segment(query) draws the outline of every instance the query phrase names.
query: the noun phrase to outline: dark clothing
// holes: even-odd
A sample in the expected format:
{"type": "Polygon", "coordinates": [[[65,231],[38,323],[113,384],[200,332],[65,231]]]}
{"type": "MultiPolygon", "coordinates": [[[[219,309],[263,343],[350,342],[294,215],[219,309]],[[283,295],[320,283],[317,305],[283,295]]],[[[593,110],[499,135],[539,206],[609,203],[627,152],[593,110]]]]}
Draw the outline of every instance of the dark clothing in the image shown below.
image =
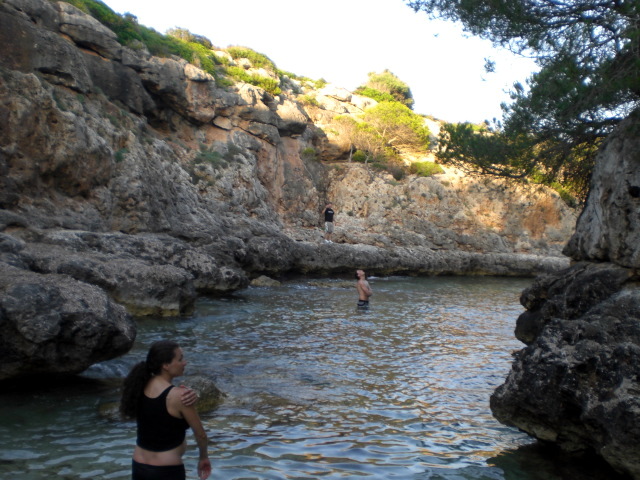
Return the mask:
{"type": "Polygon", "coordinates": [[[369,304],[369,301],[367,300],[359,300],[357,306],[359,308],[365,309],[368,308],[369,304]]]}
{"type": "Polygon", "coordinates": [[[333,222],[334,212],[331,208],[326,208],[324,212],[325,223],[326,222],[333,222]]]}
{"type": "Polygon", "coordinates": [[[169,386],[157,398],[149,398],[143,393],[139,402],[137,421],[137,445],[146,450],[157,452],[161,452],[171,450],[179,446],[184,442],[186,434],[186,430],[189,426],[185,419],[172,416],[167,410],[166,401],[167,395],[173,386],[169,386]]]}
{"type": "Polygon", "coordinates": [[[186,480],[186,473],[184,465],[156,466],[139,463],[134,460],[132,462],[132,480],[186,480]]]}

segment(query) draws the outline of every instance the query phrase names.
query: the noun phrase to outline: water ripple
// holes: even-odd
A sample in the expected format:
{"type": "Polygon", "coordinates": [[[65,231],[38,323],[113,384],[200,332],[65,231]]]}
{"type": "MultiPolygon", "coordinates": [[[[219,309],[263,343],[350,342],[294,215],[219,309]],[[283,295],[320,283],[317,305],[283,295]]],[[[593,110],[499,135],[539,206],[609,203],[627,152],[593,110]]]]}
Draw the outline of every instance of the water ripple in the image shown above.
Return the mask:
{"type": "MultiPolygon", "coordinates": [[[[517,299],[529,280],[470,278],[371,278],[374,294],[369,312],[355,310],[355,289],[327,286],[310,286],[302,282],[278,288],[250,288],[230,298],[201,300],[193,319],[149,319],[140,322],[137,343],[131,355],[92,367],[86,376],[112,382],[109,386],[98,385],[70,393],[66,387],[45,392],[4,394],[0,398],[0,479],[22,480],[98,478],[121,480],[129,478],[130,457],[135,435],[133,422],[112,422],[98,415],[100,405],[117,400],[118,386],[110,379],[123,376],[144,354],[150,342],[167,336],[177,339],[185,350],[189,372],[211,376],[227,396],[222,406],[202,419],[212,439],[210,450],[215,478],[227,480],[268,479],[416,479],[557,480],[553,465],[526,468],[517,463],[518,447],[532,444],[528,437],[495,421],[488,408],[489,395],[503,381],[510,367],[510,352],[522,347],[513,337],[514,321],[522,310],[517,299]]],[[[195,478],[196,449],[190,448],[185,458],[189,478],[195,478]]]]}

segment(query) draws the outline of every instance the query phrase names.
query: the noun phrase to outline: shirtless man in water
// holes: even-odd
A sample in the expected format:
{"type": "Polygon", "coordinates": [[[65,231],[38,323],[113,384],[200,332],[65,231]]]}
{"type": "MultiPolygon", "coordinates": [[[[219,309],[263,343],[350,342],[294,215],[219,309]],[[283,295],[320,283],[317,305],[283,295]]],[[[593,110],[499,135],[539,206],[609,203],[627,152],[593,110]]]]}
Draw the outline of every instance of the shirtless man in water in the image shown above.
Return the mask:
{"type": "Polygon", "coordinates": [[[368,308],[369,302],[369,298],[372,294],[371,288],[366,278],[366,273],[362,270],[357,270],[355,276],[357,280],[356,288],[357,288],[359,298],[357,306],[359,308],[365,309],[368,308]]]}

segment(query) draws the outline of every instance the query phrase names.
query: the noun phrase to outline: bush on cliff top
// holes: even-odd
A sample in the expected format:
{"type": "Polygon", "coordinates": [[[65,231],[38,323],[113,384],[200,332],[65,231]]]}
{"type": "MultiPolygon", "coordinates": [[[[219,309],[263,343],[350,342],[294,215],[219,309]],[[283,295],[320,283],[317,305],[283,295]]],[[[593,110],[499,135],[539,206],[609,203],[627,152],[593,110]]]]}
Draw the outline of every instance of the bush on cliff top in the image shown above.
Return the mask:
{"type": "Polygon", "coordinates": [[[409,170],[412,173],[422,177],[429,177],[433,175],[438,174],[445,173],[441,165],[431,161],[421,161],[419,162],[415,162],[410,165],[409,170]]]}
{"type": "Polygon", "coordinates": [[[273,61],[272,61],[265,55],[246,47],[236,46],[231,46],[226,49],[227,53],[234,59],[244,58],[248,59],[255,68],[263,68],[271,72],[276,73],[277,69],[273,61]]]}
{"type": "Polygon", "coordinates": [[[279,86],[279,81],[274,79],[256,74],[250,74],[240,67],[226,67],[226,74],[239,81],[253,85],[262,88],[273,95],[278,95],[282,92],[279,86]]]}
{"type": "Polygon", "coordinates": [[[377,101],[393,101],[398,102],[412,109],[414,102],[411,91],[408,85],[386,68],[382,73],[372,72],[368,74],[368,80],[366,84],[357,88],[355,93],[371,98],[377,101]]]}

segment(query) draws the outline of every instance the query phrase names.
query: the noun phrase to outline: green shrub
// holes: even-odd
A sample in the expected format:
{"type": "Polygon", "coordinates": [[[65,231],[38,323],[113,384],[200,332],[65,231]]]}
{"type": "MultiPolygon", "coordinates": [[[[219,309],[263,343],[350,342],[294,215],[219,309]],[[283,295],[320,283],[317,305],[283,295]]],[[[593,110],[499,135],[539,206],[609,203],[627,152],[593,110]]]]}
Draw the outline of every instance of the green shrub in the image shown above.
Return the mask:
{"type": "Polygon", "coordinates": [[[568,182],[564,184],[556,180],[551,179],[537,168],[529,175],[528,179],[532,182],[538,184],[545,185],[557,192],[561,198],[569,207],[574,208],[578,205],[579,202],[575,194],[576,189],[568,182]]]}
{"type": "Polygon", "coordinates": [[[303,149],[301,153],[301,157],[304,159],[313,160],[317,159],[318,155],[318,154],[315,148],[311,147],[306,147],[308,148],[303,149]]]}
{"type": "Polygon", "coordinates": [[[317,79],[319,80],[314,81],[315,85],[315,88],[319,90],[320,89],[324,88],[327,84],[328,82],[323,78],[317,79]]]}
{"type": "Polygon", "coordinates": [[[118,163],[124,160],[125,155],[129,152],[128,151],[126,148],[120,148],[114,155],[115,161],[118,163]]]}
{"type": "MultiPolygon", "coordinates": [[[[391,98],[385,96],[384,99],[378,101],[395,101],[401,103],[412,110],[414,102],[409,86],[387,69],[380,73],[372,72],[368,74],[368,80],[366,84],[360,87],[356,92],[361,89],[371,94],[378,95],[388,94],[391,98]]],[[[378,99],[372,96],[371,98],[378,99]]],[[[364,93],[359,93],[363,95],[364,93]]]]}
{"type": "Polygon", "coordinates": [[[356,150],[351,157],[353,161],[363,163],[365,163],[368,157],[366,153],[364,151],[360,150],[356,150]]]}
{"type": "Polygon", "coordinates": [[[555,190],[557,191],[557,192],[568,207],[575,208],[577,207],[579,202],[576,198],[571,192],[566,189],[562,187],[559,188],[555,190]]]}
{"type": "Polygon", "coordinates": [[[548,184],[548,186],[558,193],[560,197],[565,203],[568,207],[574,208],[578,205],[578,201],[575,195],[573,194],[571,189],[555,181],[548,184]]]}
{"type": "Polygon", "coordinates": [[[222,76],[216,73],[215,77],[216,81],[216,85],[220,87],[228,87],[234,85],[234,81],[224,76],[222,76]]]}
{"type": "Polygon", "coordinates": [[[423,177],[429,177],[433,175],[438,174],[444,173],[443,168],[438,164],[434,162],[428,161],[422,161],[420,162],[412,163],[409,169],[411,173],[423,177]]]}
{"type": "Polygon", "coordinates": [[[296,74],[292,72],[286,71],[280,69],[276,69],[276,72],[278,76],[282,78],[284,76],[285,76],[291,79],[298,80],[302,80],[302,77],[297,76],[296,74]]]}
{"type": "Polygon", "coordinates": [[[357,88],[355,92],[356,94],[370,98],[379,102],[388,101],[386,102],[393,101],[397,101],[391,94],[387,93],[365,86],[362,86],[357,88]]]}
{"type": "Polygon", "coordinates": [[[108,113],[105,114],[105,115],[112,125],[116,128],[120,128],[121,124],[120,120],[115,115],[108,113]]]}
{"type": "Polygon", "coordinates": [[[393,177],[395,180],[399,181],[405,178],[407,173],[406,168],[400,165],[394,164],[390,164],[392,165],[388,165],[387,170],[393,177]]]}
{"type": "Polygon", "coordinates": [[[430,132],[422,117],[414,112],[408,107],[402,103],[393,101],[394,102],[380,102],[375,106],[367,109],[362,118],[369,125],[383,138],[386,144],[391,144],[396,145],[400,143],[405,145],[424,150],[428,148],[430,141],[430,132]]]}
{"type": "Polygon", "coordinates": [[[197,165],[200,164],[208,163],[215,168],[220,167],[225,167],[229,165],[225,159],[224,161],[222,154],[216,151],[201,150],[195,158],[193,163],[197,165]]]}
{"type": "Polygon", "coordinates": [[[179,28],[174,28],[167,31],[167,35],[177,38],[188,43],[196,43],[201,45],[205,47],[206,49],[211,50],[213,46],[212,42],[207,38],[203,36],[199,35],[193,34],[187,29],[179,28]]]}
{"type": "Polygon", "coordinates": [[[186,44],[187,49],[191,51],[192,58],[191,62],[213,76],[216,72],[217,57],[212,51],[199,43],[191,42],[186,44]]]}
{"type": "Polygon", "coordinates": [[[227,74],[238,81],[251,84],[262,88],[273,95],[278,95],[282,92],[279,86],[279,81],[266,77],[255,74],[249,74],[247,71],[240,67],[228,67],[226,70],[227,74]]]}
{"type": "Polygon", "coordinates": [[[272,61],[265,55],[245,47],[236,46],[225,49],[233,59],[244,58],[248,59],[255,68],[263,68],[277,74],[277,69],[273,61],[272,61]]]}
{"type": "Polygon", "coordinates": [[[227,150],[225,154],[224,155],[224,159],[228,161],[233,161],[236,155],[237,155],[243,152],[243,149],[231,142],[227,142],[227,150]]]}
{"type": "Polygon", "coordinates": [[[400,159],[396,156],[392,154],[393,155],[375,158],[371,165],[375,169],[381,171],[385,171],[391,174],[395,181],[399,181],[405,178],[407,173],[407,169],[400,159]]]}
{"type": "Polygon", "coordinates": [[[297,97],[297,100],[300,104],[310,106],[315,106],[315,107],[319,106],[319,104],[316,98],[316,97],[308,95],[302,95],[297,97]]]}

